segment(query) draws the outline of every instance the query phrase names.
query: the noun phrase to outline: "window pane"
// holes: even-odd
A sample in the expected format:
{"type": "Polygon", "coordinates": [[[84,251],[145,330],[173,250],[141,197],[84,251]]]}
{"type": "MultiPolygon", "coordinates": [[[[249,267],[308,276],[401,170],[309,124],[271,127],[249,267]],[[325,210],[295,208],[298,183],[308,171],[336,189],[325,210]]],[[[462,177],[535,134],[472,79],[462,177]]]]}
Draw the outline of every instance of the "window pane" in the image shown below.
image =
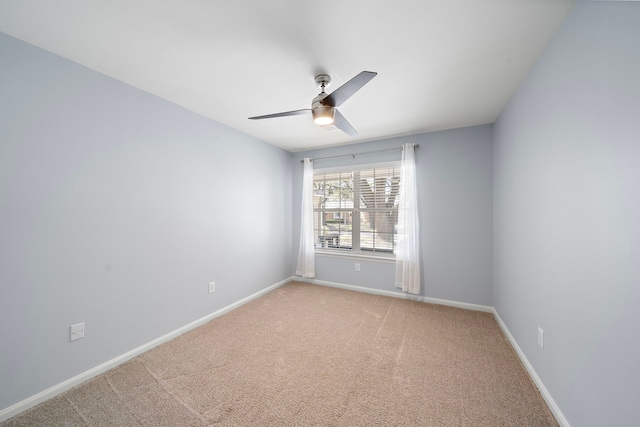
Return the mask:
{"type": "Polygon", "coordinates": [[[362,211],[360,214],[360,225],[361,229],[360,238],[360,245],[362,250],[369,251],[393,252],[395,245],[394,239],[395,237],[395,227],[397,223],[397,211],[393,210],[389,211],[362,211]]]}
{"type": "Polygon", "coordinates": [[[320,174],[314,175],[314,208],[321,209],[348,209],[353,208],[353,172],[342,172],[340,173],[320,174]]]}
{"type": "Polygon", "coordinates": [[[360,171],[360,208],[391,208],[397,205],[397,198],[399,190],[399,168],[388,167],[388,168],[367,169],[360,171]]]}
{"type": "Polygon", "coordinates": [[[321,211],[314,212],[314,224],[315,246],[318,248],[335,248],[352,249],[352,211],[321,211]]]}

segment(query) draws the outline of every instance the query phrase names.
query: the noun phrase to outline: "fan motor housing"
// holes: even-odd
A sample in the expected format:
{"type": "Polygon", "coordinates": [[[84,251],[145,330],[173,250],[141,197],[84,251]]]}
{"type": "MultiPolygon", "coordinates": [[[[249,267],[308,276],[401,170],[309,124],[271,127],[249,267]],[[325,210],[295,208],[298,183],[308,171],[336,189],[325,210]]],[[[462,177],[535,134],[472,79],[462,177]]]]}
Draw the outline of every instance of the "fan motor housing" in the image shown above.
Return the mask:
{"type": "Polygon", "coordinates": [[[325,103],[323,103],[323,101],[328,95],[328,94],[323,92],[318,95],[312,100],[312,104],[311,108],[313,109],[317,107],[324,106],[330,106],[325,103]]]}

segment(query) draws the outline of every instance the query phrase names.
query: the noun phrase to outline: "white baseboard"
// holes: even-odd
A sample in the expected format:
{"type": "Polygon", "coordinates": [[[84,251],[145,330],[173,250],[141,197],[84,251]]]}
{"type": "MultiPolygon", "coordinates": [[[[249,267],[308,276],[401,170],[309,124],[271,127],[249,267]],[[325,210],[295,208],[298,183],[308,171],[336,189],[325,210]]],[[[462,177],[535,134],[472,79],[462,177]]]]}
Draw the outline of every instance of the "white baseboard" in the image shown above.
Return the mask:
{"type": "Polygon", "coordinates": [[[518,356],[536,385],[547,404],[561,427],[570,427],[569,423],[539,377],[514,338],[500,317],[494,307],[493,313],[496,320],[505,335],[516,352],[518,356]]]}
{"type": "Polygon", "coordinates": [[[227,313],[240,306],[294,280],[294,277],[290,277],[284,280],[259,291],[234,303],[220,309],[184,326],[130,351],[69,379],[0,411],[0,423],[51,398],[72,388],[131,359],[155,347],[206,323],[215,318],[227,313]]]}
{"type": "Polygon", "coordinates": [[[339,283],[313,279],[303,279],[299,277],[295,277],[294,280],[314,284],[338,288],[373,294],[378,295],[406,299],[410,299],[418,301],[460,308],[491,313],[495,312],[494,311],[493,307],[468,303],[454,301],[427,297],[423,296],[409,294],[398,291],[391,291],[375,289],[339,283]]]}

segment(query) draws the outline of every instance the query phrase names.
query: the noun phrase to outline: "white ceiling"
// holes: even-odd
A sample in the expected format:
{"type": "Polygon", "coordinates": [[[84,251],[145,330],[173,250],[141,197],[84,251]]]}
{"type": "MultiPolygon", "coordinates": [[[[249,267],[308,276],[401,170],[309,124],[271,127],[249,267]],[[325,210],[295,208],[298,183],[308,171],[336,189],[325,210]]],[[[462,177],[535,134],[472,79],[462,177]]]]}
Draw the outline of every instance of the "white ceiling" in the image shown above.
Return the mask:
{"type": "Polygon", "coordinates": [[[494,121],[566,17],[574,0],[329,0],[319,1],[297,0],[1,0],[0,5],[0,31],[40,47],[292,152],[321,147],[490,123],[494,121]],[[379,72],[377,76],[338,109],[360,133],[354,139],[338,130],[328,131],[313,124],[311,117],[299,116],[253,121],[247,117],[310,107],[312,98],[319,93],[313,78],[320,72],[331,74],[329,93],[363,70],[379,72]]]}

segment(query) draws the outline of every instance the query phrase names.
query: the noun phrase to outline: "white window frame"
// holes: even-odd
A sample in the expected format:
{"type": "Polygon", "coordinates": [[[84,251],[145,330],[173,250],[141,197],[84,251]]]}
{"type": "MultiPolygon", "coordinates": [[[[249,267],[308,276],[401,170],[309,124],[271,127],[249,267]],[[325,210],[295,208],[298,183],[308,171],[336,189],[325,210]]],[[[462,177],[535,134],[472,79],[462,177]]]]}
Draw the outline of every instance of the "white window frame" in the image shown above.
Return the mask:
{"type": "MultiPolygon", "coordinates": [[[[361,172],[374,169],[383,169],[394,168],[397,172],[393,174],[399,178],[401,162],[397,161],[379,163],[327,168],[319,168],[314,170],[314,184],[318,175],[322,175],[336,173],[353,173],[352,189],[354,193],[353,198],[353,204],[352,208],[342,207],[320,209],[314,204],[314,224],[319,224],[322,216],[318,216],[319,211],[327,214],[334,213],[334,216],[339,211],[351,213],[352,226],[351,239],[352,239],[351,248],[320,246],[318,228],[314,227],[315,253],[322,256],[376,260],[384,262],[395,262],[395,243],[392,244],[392,248],[390,252],[382,250],[362,250],[360,242],[361,232],[360,225],[360,215],[361,211],[378,212],[390,211],[388,208],[360,208],[360,180],[357,178],[361,172]]],[[[397,199],[392,209],[396,214],[396,222],[397,220],[397,199]]],[[[395,227],[394,225],[393,238],[395,241],[395,227]]]]}

